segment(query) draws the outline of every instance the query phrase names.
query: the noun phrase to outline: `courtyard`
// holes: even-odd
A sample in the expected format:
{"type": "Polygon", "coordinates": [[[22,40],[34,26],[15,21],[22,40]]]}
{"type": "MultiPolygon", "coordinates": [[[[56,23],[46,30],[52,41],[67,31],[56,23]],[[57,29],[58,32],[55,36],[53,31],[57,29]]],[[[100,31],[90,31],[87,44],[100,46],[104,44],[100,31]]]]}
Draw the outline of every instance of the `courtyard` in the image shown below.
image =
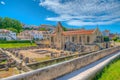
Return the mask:
{"type": "Polygon", "coordinates": [[[17,53],[19,53],[19,55],[23,55],[24,57],[28,57],[30,62],[30,63],[35,62],[39,62],[49,60],[55,58],[61,57],[64,56],[68,56],[69,55],[69,51],[57,50],[58,49],[44,48],[41,48],[37,49],[31,49],[25,50],[21,50],[17,53]]]}

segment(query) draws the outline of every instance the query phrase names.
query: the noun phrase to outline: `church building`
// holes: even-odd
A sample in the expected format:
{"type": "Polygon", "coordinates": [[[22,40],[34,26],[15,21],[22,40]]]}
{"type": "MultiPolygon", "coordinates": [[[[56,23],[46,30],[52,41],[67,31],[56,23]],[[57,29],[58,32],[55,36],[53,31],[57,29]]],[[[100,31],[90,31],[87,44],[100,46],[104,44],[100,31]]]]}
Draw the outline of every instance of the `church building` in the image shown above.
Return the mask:
{"type": "Polygon", "coordinates": [[[55,30],[51,35],[50,42],[51,46],[53,46],[58,49],[66,49],[67,47],[71,47],[66,44],[70,43],[74,45],[84,45],[82,46],[87,45],[91,45],[96,43],[100,43],[104,42],[102,35],[102,34],[98,28],[90,30],[81,29],[75,30],[70,30],[64,31],[64,30],[61,23],[59,21],[58,24],[55,30]]]}

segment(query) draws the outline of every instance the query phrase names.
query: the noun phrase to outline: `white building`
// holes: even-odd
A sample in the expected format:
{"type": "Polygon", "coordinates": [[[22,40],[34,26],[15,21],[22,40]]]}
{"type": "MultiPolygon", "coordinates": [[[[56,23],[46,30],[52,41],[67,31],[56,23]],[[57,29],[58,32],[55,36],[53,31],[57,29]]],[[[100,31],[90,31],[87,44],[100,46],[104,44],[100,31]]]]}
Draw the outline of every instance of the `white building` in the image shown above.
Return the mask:
{"type": "Polygon", "coordinates": [[[105,30],[102,32],[103,36],[108,36],[109,38],[110,34],[110,31],[109,30],[105,30]]]}
{"type": "Polygon", "coordinates": [[[16,40],[17,39],[16,34],[16,33],[9,30],[4,29],[0,29],[0,39],[5,40],[3,39],[8,40],[16,40]]]}
{"type": "Polygon", "coordinates": [[[19,39],[24,40],[30,40],[34,39],[35,40],[39,40],[47,38],[48,36],[47,37],[48,31],[44,31],[30,30],[26,30],[22,32],[18,35],[18,37],[19,39]]]}

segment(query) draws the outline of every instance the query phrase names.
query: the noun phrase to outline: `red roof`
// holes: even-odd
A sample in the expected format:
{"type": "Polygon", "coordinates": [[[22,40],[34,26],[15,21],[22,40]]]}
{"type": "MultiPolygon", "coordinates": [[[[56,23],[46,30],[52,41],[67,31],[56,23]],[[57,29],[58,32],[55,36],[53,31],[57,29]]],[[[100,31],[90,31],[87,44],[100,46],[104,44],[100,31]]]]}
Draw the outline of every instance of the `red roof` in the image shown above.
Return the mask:
{"type": "Polygon", "coordinates": [[[56,34],[51,34],[51,36],[56,36],[56,34]]]}
{"type": "Polygon", "coordinates": [[[105,32],[109,32],[109,30],[105,30],[105,32]]]}
{"type": "Polygon", "coordinates": [[[0,29],[0,33],[9,33],[11,31],[4,29],[0,29]]]}
{"type": "MultiPolygon", "coordinates": [[[[61,33],[66,36],[69,35],[70,35],[83,34],[91,34],[95,31],[93,30],[76,30],[72,31],[65,31],[61,33]]],[[[56,35],[55,32],[51,35],[54,36],[56,35]]]]}

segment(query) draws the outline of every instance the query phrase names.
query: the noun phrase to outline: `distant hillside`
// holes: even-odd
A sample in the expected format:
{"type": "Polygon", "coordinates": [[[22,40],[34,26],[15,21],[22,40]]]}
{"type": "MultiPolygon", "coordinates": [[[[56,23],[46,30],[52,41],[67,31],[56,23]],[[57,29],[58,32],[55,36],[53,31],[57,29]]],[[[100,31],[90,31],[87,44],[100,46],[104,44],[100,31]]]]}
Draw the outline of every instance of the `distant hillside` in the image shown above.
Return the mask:
{"type": "Polygon", "coordinates": [[[54,30],[55,28],[55,26],[43,24],[39,26],[31,25],[25,25],[23,26],[24,30],[54,30]]]}
{"type": "Polygon", "coordinates": [[[40,28],[45,28],[47,30],[53,30],[57,27],[50,25],[43,24],[38,27],[40,28]]]}

